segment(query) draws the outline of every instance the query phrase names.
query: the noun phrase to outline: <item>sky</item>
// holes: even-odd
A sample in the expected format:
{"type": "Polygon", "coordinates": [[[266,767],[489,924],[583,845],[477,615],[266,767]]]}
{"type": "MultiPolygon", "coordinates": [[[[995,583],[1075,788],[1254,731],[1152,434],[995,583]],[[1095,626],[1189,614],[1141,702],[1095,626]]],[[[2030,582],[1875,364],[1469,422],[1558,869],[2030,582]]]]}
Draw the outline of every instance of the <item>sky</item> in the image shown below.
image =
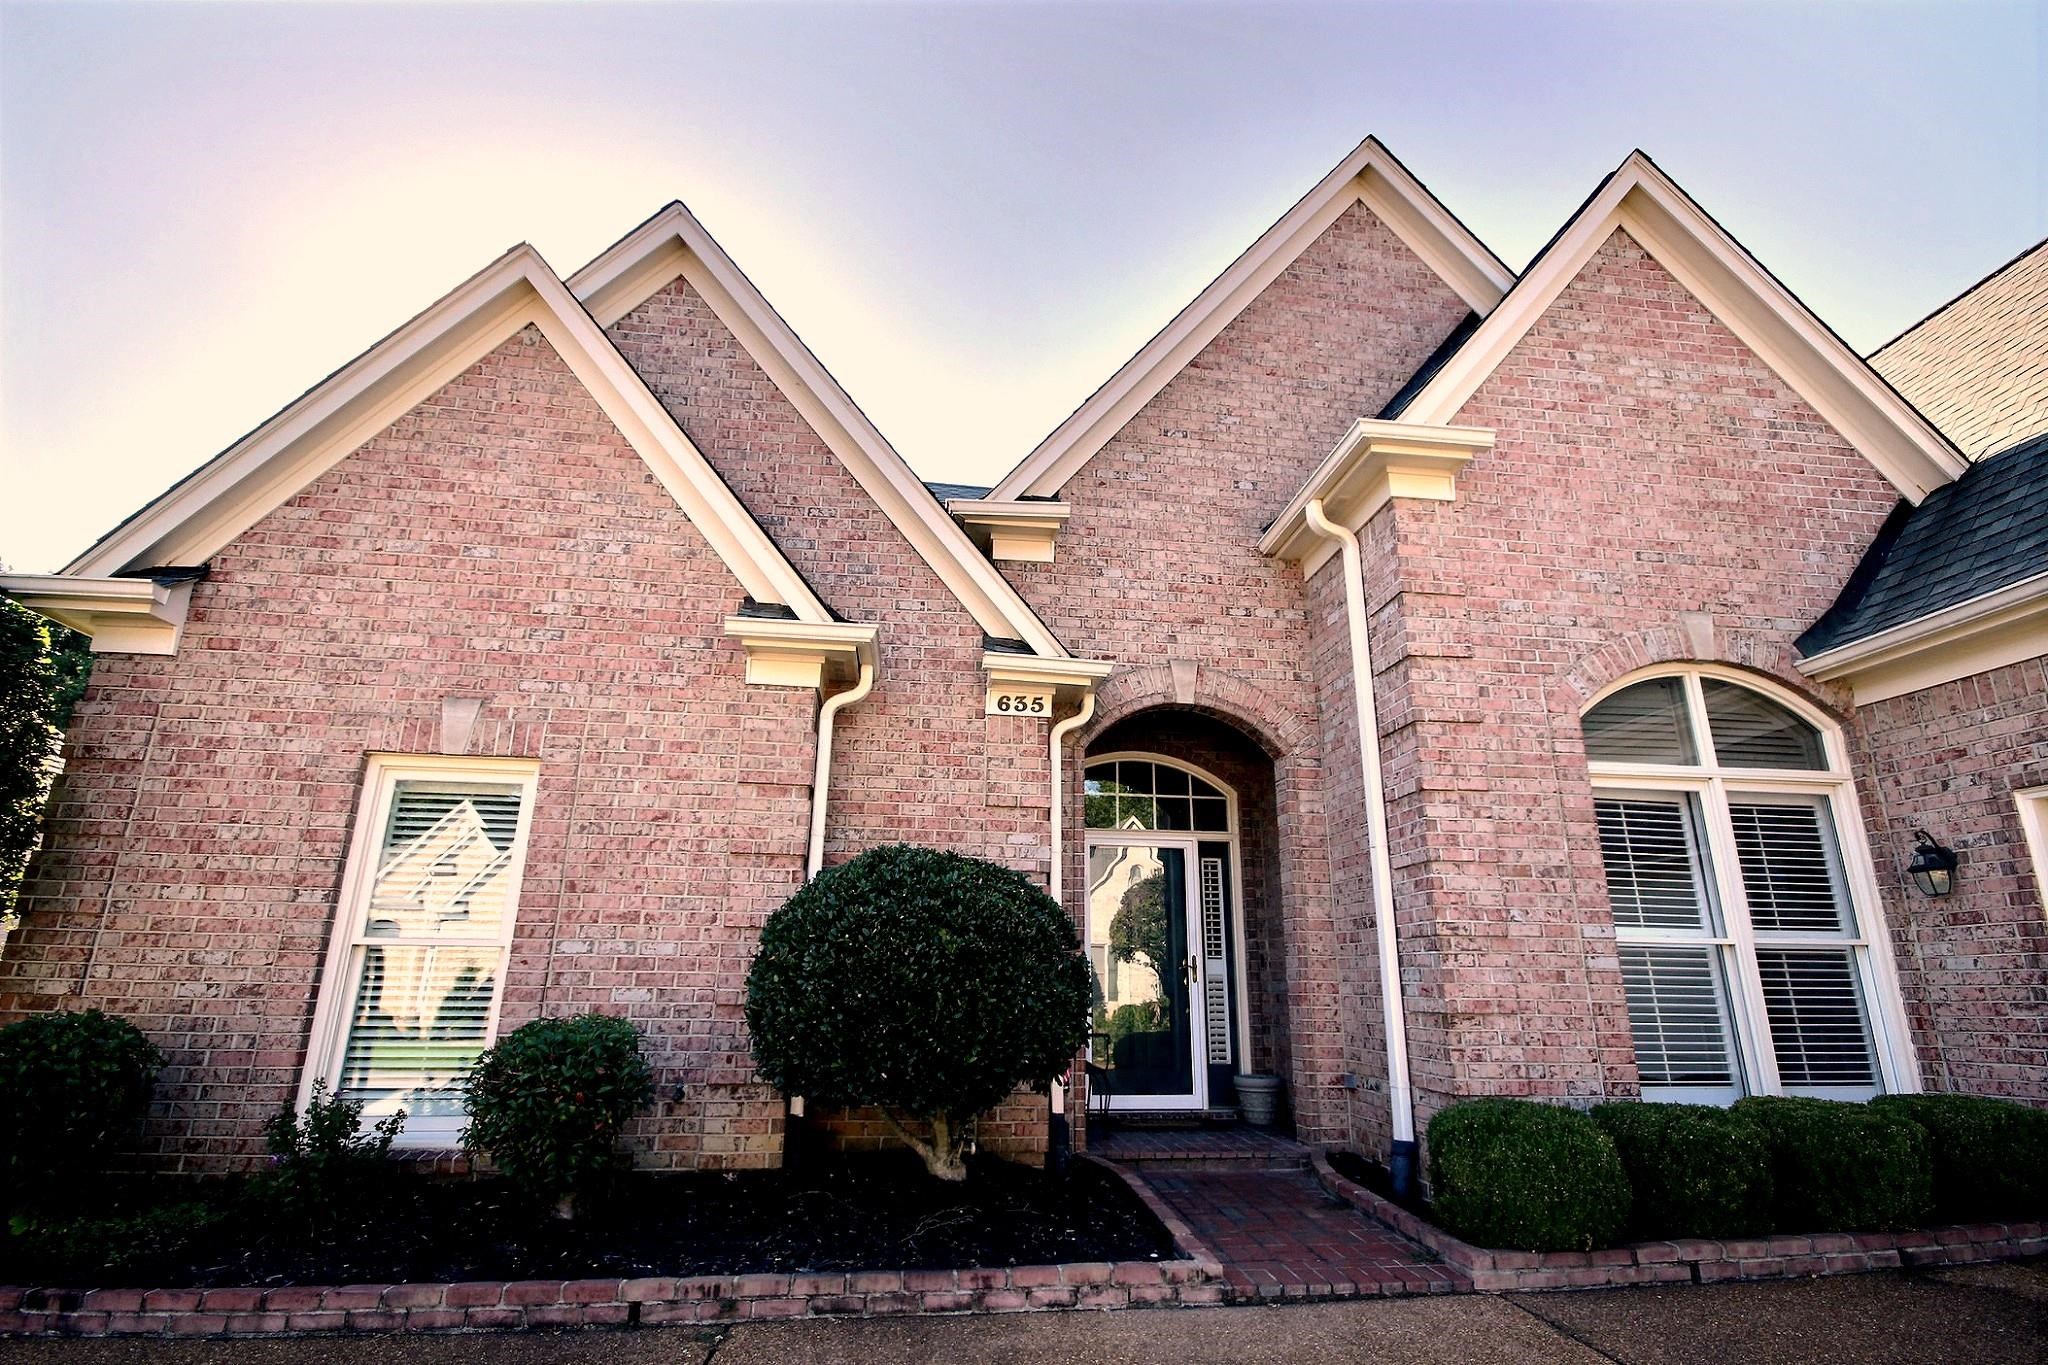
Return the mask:
{"type": "Polygon", "coordinates": [[[516,242],[529,241],[565,276],[671,199],[683,198],[924,478],[993,483],[1366,134],[1376,134],[1510,265],[1519,268],[1630,149],[1640,145],[1858,350],[1873,348],[2048,233],[2048,3],[1222,4],[37,4],[0,0],[0,563],[48,571],[516,242]]]}

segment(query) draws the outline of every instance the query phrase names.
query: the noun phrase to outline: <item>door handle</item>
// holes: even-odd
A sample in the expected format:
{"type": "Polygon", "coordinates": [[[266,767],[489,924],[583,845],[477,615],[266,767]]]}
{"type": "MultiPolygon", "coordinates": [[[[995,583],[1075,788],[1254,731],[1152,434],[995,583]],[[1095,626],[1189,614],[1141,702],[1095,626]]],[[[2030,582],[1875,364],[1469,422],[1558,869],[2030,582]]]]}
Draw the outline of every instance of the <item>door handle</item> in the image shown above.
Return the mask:
{"type": "Polygon", "coordinates": [[[1200,978],[1200,967],[1199,960],[1191,955],[1184,958],[1183,969],[1187,983],[1191,987],[1198,985],[1200,978]]]}

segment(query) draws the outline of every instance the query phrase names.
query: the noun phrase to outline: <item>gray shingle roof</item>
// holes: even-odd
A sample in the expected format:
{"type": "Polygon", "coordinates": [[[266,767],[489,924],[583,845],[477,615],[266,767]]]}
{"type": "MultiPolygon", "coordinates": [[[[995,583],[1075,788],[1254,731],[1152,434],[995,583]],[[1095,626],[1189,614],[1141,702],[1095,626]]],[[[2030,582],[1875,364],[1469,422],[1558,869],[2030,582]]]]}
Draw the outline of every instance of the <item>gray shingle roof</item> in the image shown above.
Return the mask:
{"type": "Polygon", "coordinates": [[[925,485],[942,503],[952,500],[971,500],[985,498],[991,491],[990,487],[943,482],[925,481],[925,485]]]}
{"type": "Polygon", "coordinates": [[[2010,262],[1870,356],[1873,366],[1970,458],[1978,459],[2048,432],[2048,240],[2010,262]]]}
{"type": "Polygon", "coordinates": [[[1901,502],[1868,550],[1836,603],[1796,642],[1801,655],[1810,656],[1907,623],[2048,571],[2048,436],[2041,436],[1974,464],[1960,479],[1933,492],[1917,507],[1901,502]]]}

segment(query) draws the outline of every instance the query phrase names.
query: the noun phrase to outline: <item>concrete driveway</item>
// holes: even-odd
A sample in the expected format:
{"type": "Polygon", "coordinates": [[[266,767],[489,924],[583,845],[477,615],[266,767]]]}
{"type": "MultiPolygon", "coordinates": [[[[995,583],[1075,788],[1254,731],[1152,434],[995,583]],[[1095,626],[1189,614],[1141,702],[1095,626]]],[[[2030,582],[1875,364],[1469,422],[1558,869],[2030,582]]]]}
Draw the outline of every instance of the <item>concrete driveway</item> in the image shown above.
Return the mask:
{"type": "Polygon", "coordinates": [[[344,1338],[241,1342],[0,1342],[0,1362],[12,1365],[504,1365],[550,1362],[581,1365],[994,1365],[1045,1360],[1087,1365],[1325,1365],[1332,1362],[1433,1361],[1512,1365],[1614,1361],[1648,1365],[1670,1362],[1875,1362],[2039,1365],[2048,1358],[2048,1262],[1912,1274],[1896,1273],[1765,1284],[1608,1290],[1558,1294],[1374,1300],[1266,1307],[748,1324],[702,1333],[679,1329],[608,1333],[344,1338]]]}

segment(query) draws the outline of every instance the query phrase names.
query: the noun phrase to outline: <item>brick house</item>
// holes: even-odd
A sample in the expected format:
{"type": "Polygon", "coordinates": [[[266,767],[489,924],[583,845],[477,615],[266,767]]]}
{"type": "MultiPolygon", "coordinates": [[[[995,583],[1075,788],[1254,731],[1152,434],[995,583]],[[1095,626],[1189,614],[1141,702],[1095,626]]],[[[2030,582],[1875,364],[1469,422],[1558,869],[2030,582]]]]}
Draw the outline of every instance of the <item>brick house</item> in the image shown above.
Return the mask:
{"type": "MultiPolygon", "coordinates": [[[[1081,1143],[1089,1110],[1228,1112],[1240,1072],[1278,1076],[1298,1135],[1384,1154],[1457,1096],[1700,1098],[1946,1089],[2048,1100],[2048,250],[2036,249],[1868,361],[1855,354],[1642,154],[1629,157],[1517,277],[1380,145],[1368,139],[993,489],[923,484],[684,207],[673,204],[567,279],[519,246],[129,519],[59,574],[0,577],[16,600],[91,633],[100,656],[0,978],[0,1014],[98,1006],[136,1020],[170,1056],[150,1141],[167,1166],[217,1170],[259,1151],[261,1121],[323,1078],[376,1109],[407,1107],[409,1142],[446,1148],[463,1123],[454,1081],[495,1033],[539,1015],[601,1008],[642,1024],[658,1071],[658,1102],[633,1137],[649,1166],[764,1166],[779,1160],[784,1102],[753,1076],[740,1002],[757,927],[811,873],[877,843],[908,839],[996,859],[1042,880],[1077,918],[1101,987],[1094,1094],[1066,1098],[1081,1143]],[[1137,900],[1160,906],[1166,941],[1134,955],[1109,951],[1108,923],[1137,900]],[[1906,875],[1923,830],[1961,856],[1946,896],[1925,896],[1906,875]]],[[[1030,1158],[1046,1143],[1048,1100],[1024,1094],[980,1123],[982,1144],[1030,1158]]],[[[847,1142],[881,1141],[871,1115],[830,1116],[847,1142]]]]}

